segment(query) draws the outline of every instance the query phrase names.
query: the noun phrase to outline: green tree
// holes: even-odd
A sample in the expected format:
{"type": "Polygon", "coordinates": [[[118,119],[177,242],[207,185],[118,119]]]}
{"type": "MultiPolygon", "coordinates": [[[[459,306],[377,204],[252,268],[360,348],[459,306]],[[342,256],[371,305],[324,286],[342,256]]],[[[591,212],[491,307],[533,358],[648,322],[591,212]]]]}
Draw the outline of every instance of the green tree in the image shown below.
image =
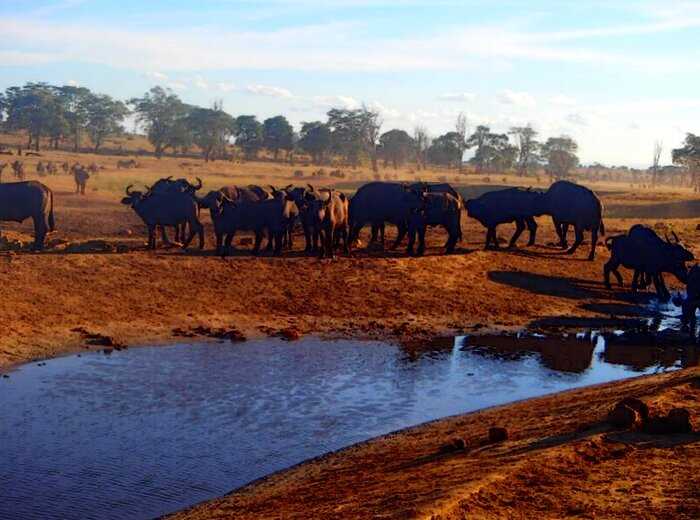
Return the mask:
{"type": "Polygon", "coordinates": [[[476,166],[476,171],[479,172],[489,168],[493,162],[494,156],[500,150],[504,149],[508,141],[507,135],[493,133],[488,126],[483,125],[479,125],[471,136],[467,139],[466,144],[467,148],[475,148],[475,152],[473,158],[469,160],[476,166]]]}
{"type": "Polygon", "coordinates": [[[311,155],[313,163],[318,165],[323,164],[327,154],[330,150],[332,146],[332,137],[330,128],[325,124],[319,121],[313,122],[303,122],[298,143],[299,148],[311,155]]]}
{"type": "Polygon", "coordinates": [[[111,135],[119,135],[123,130],[122,124],[125,118],[129,113],[127,106],[122,102],[114,99],[107,95],[91,95],[87,101],[86,110],[86,128],[94,147],[94,151],[97,152],[104,142],[105,138],[111,135]]]}
{"type": "Polygon", "coordinates": [[[578,164],[579,160],[576,154],[578,149],[578,144],[570,137],[564,136],[549,138],[542,147],[542,155],[546,162],[545,169],[552,180],[556,180],[565,179],[578,164]]]}
{"type": "Polygon", "coordinates": [[[327,112],[328,118],[327,124],[331,131],[333,147],[336,152],[344,156],[347,162],[354,167],[358,166],[363,156],[369,156],[373,171],[377,171],[377,150],[379,131],[381,124],[378,113],[364,107],[355,110],[335,108],[327,112]]]}
{"type": "Polygon", "coordinates": [[[284,150],[288,152],[293,148],[294,142],[294,131],[287,119],[283,116],[279,115],[265,120],[263,124],[263,146],[272,151],[275,161],[278,158],[279,150],[284,150]]]}
{"type": "Polygon", "coordinates": [[[236,121],[232,116],[225,112],[220,108],[209,109],[196,107],[191,110],[187,118],[187,124],[194,143],[201,149],[206,162],[214,158],[215,150],[223,150],[225,145],[236,130],[236,121]]]}
{"type": "Polygon", "coordinates": [[[536,139],[538,133],[529,125],[511,127],[509,134],[515,137],[517,149],[517,172],[519,176],[523,176],[532,169],[537,167],[539,163],[539,157],[538,155],[541,145],[536,139]]]}
{"type": "Polygon", "coordinates": [[[690,177],[690,183],[696,192],[700,190],[700,184],[698,181],[698,173],[700,170],[700,136],[688,132],[682,146],[672,150],[672,158],[673,164],[683,167],[690,177]]]}
{"type": "Polygon", "coordinates": [[[155,156],[160,158],[166,149],[182,147],[192,140],[187,134],[187,128],[185,121],[189,107],[181,101],[179,97],[170,90],[157,86],[152,88],[140,98],[132,98],[126,102],[132,106],[138,122],[145,125],[148,138],[155,149],[155,156]]]}
{"type": "Polygon", "coordinates": [[[236,118],[236,129],[235,133],[236,141],[236,145],[240,146],[243,150],[247,159],[255,159],[259,150],[263,145],[263,126],[254,115],[241,115],[236,118]]]}
{"type": "Polygon", "coordinates": [[[408,133],[403,130],[397,129],[393,129],[381,135],[379,139],[381,154],[384,158],[385,166],[390,160],[395,170],[411,156],[415,149],[415,143],[413,139],[408,133]]]}
{"type": "Polygon", "coordinates": [[[48,135],[54,138],[61,135],[65,130],[65,122],[61,105],[52,87],[45,83],[28,83],[21,87],[14,86],[6,89],[4,99],[4,109],[7,117],[6,126],[9,130],[23,130],[27,132],[28,137],[27,148],[39,149],[41,137],[48,135]]]}
{"type": "Polygon", "coordinates": [[[462,146],[461,135],[457,132],[452,131],[442,135],[434,139],[427,151],[428,160],[433,164],[451,167],[458,167],[462,160],[462,146]]]}
{"type": "Polygon", "coordinates": [[[66,85],[56,88],[56,92],[60,103],[61,103],[66,123],[68,127],[68,132],[71,136],[73,141],[73,151],[78,153],[80,145],[82,132],[85,130],[88,120],[88,106],[92,103],[94,95],[90,90],[84,87],[79,87],[66,85]]]}

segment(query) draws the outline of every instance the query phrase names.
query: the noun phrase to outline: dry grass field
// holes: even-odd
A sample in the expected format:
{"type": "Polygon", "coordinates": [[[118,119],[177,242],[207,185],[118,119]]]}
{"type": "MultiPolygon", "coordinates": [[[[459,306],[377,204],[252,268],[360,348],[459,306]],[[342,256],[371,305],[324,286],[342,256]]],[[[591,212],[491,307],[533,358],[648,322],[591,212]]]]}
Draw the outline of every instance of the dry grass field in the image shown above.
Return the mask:
{"type": "MultiPolygon", "coordinates": [[[[144,186],[164,176],[202,178],[204,191],[230,184],[286,185],[308,183],[351,191],[374,177],[369,169],[341,169],[346,178],[312,176],[317,166],[266,161],[205,163],[199,159],[136,157],[141,167],[120,171],[115,162],[126,157],[43,151],[41,157],[24,157],[28,178],[35,179],[37,161],[97,163],[102,169],[89,180],[86,196],[76,195],[72,175],[40,177],[54,192],[57,229],[44,252],[32,253],[21,248],[31,241],[31,224],[1,224],[0,255],[0,368],[92,347],[85,344],[85,333],[100,334],[127,345],[175,342],[183,330],[236,329],[250,337],[288,332],[329,336],[388,338],[418,349],[425,339],[463,332],[503,331],[525,328],[550,331],[626,326],[645,315],[645,295],[633,296],[625,289],[606,290],[602,282],[602,266],[609,254],[601,242],[594,262],[586,261],[588,244],[571,257],[553,245],[554,230],[549,219],[541,219],[536,246],[510,250],[483,251],[484,229],[463,215],[464,240],[454,255],[442,255],[443,231],[431,230],[425,257],[409,258],[402,251],[356,250],[352,256],[323,261],[303,254],[303,235],[296,236],[294,248],[279,258],[250,255],[245,235],[237,239],[239,252],[225,260],[214,255],[209,216],[203,213],[208,239],[204,250],[145,249],[145,228],[130,208],[119,204],[126,185],[144,186]]],[[[515,510],[513,504],[524,494],[548,506],[553,518],[578,517],[584,509],[606,518],[653,517],[697,518],[700,514],[697,441],[660,447],[629,443],[608,444],[605,431],[578,429],[595,420],[618,397],[629,394],[648,395],[662,407],[681,402],[698,412],[698,371],[586,390],[440,422],[344,451],[182,515],[193,518],[366,518],[380,511],[383,517],[483,518],[543,516],[540,506],[515,510]],[[421,462],[445,437],[475,434],[494,422],[518,432],[506,445],[467,456],[421,462]]],[[[606,231],[611,236],[640,221],[663,231],[672,229],[700,256],[700,201],[689,191],[665,189],[653,192],[613,184],[594,186],[606,206],[606,231]]],[[[524,185],[547,187],[543,178],[539,184],[512,176],[479,176],[440,171],[419,171],[381,169],[382,179],[451,182],[468,196],[499,186],[524,185]]],[[[504,225],[498,235],[508,238],[513,228],[504,225]]],[[[7,168],[2,182],[12,180],[7,168]]]]}

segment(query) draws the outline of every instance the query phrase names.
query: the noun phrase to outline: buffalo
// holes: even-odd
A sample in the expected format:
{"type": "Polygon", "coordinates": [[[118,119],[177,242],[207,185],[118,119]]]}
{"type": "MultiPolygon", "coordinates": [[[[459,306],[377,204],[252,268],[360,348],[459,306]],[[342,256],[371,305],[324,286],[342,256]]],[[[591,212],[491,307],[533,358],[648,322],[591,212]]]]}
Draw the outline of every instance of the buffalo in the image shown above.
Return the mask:
{"type": "Polygon", "coordinates": [[[345,194],[332,190],[327,190],[327,196],[316,198],[310,203],[309,211],[311,215],[313,229],[317,231],[321,239],[321,246],[319,250],[319,255],[322,259],[324,256],[332,258],[335,256],[335,246],[341,239],[343,242],[344,252],[349,255],[348,236],[348,224],[349,202],[345,194]]]}
{"type": "Polygon", "coordinates": [[[85,195],[86,184],[90,177],[90,175],[86,169],[81,165],[75,164],[72,168],[74,179],[76,186],[76,194],[85,195]]]}
{"type": "Polygon", "coordinates": [[[293,199],[299,211],[299,220],[301,224],[305,238],[305,253],[317,252],[319,249],[319,242],[320,230],[317,226],[317,219],[314,218],[313,206],[315,206],[317,201],[323,199],[320,191],[315,191],[314,187],[308,184],[308,188],[287,186],[285,190],[293,199]]]}
{"type": "Polygon", "coordinates": [[[412,214],[422,208],[423,203],[422,192],[411,188],[403,184],[377,181],[366,184],[359,188],[350,202],[349,211],[350,243],[356,241],[362,228],[368,224],[372,225],[373,231],[382,228],[385,222],[389,222],[397,227],[397,237],[391,248],[395,250],[407,234],[409,220],[412,214]]]}
{"type": "Polygon", "coordinates": [[[139,167],[137,161],[133,159],[128,159],[130,160],[118,160],[117,163],[117,169],[125,169],[135,168],[139,167]]]}
{"type": "Polygon", "coordinates": [[[663,301],[668,301],[670,295],[661,275],[665,272],[675,275],[684,284],[687,279],[687,268],[686,263],[694,259],[694,255],[683,246],[675,235],[673,243],[670,239],[663,240],[651,228],[638,224],[631,227],[626,235],[619,235],[607,238],[605,243],[611,254],[611,258],[604,266],[604,280],[606,287],[610,288],[610,273],[614,274],[620,286],[624,284],[618,269],[621,265],[634,271],[632,289],[636,291],[640,276],[649,276],[653,282],[659,299],[663,301]]]}
{"type": "Polygon", "coordinates": [[[687,281],[686,296],[681,305],[682,309],[682,323],[683,327],[688,327],[693,335],[695,334],[696,322],[696,312],[700,305],[700,265],[694,265],[687,274],[687,281]]]}
{"type": "Polygon", "coordinates": [[[462,204],[460,200],[449,193],[423,193],[423,207],[411,215],[409,222],[409,230],[408,253],[412,255],[417,234],[419,243],[416,253],[421,256],[425,250],[425,235],[427,226],[443,226],[449,235],[445,247],[448,254],[453,253],[457,242],[461,239],[461,214],[462,204]]]}
{"type": "Polygon", "coordinates": [[[586,187],[567,181],[557,181],[551,185],[541,198],[538,213],[551,216],[562,247],[567,247],[566,236],[569,225],[573,226],[575,231],[575,243],[567,250],[567,254],[573,254],[583,240],[583,231],[591,231],[591,248],[588,259],[593,261],[599,233],[604,235],[605,231],[602,216],[603,209],[602,204],[596,195],[586,187]]]}
{"type": "Polygon", "coordinates": [[[528,189],[513,188],[488,192],[475,199],[466,200],[467,215],[479,221],[487,230],[485,245],[487,250],[491,243],[496,250],[499,246],[496,231],[497,226],[501,224],[515,222],[517,228],[510,240],[508,247],[515,247],[518,239],[527,226],[529,233],[528,247],[535,244],[537,225],[534,217],[541,214],[539,208],[541,203],[542,193],[528,189]]]}
{"type": "Polygon", "coordinates": [[[0,184],[0,221],[7,221],[22,222],[28,218],[33,218],[35,239],[33,249],[38,250],[43,249],[45,238],[48,232],[54,231],[55,225],[53,207],[53,193],[48,187],[37,181],[20,182],[0,184]]]}
{"type": "Polygon", "coordinates": [[[215,191],[200,199],[200,205],[209,208],[215,231],[217,253],[225,257],[232,249],[232,242],[236,232],[241,231],[254,231],[255,237],[254,254],[258,254],[266,228],[274,241],[274,256],[280,256],[282,249],[283,236],[287,228],[289,219],[296,209],[294,202],[290,196],[276,198],[255,202],[249,202],[244,200],[234,201],[230,199],[220,191],[215,191]]]}
{"type": "Polygon", "coordinates": [[[189,193],[175,192],[152,193],[147,196],[138,191],[131,191],[131,185],[126,188],[126,197],[122,199],[121,203],[131,207],[148,227],[148,244],[151,249],[156,249],[156,240],[155,231],[157,226],[172,226],[177,227],[183,224],[189,224],[189,235],[183,244],[183,248],[187,248],[196,234],[199,236],[199,248],[204,249],[204,236],[203,227],[198,218],[198,203],[189,193]]]}

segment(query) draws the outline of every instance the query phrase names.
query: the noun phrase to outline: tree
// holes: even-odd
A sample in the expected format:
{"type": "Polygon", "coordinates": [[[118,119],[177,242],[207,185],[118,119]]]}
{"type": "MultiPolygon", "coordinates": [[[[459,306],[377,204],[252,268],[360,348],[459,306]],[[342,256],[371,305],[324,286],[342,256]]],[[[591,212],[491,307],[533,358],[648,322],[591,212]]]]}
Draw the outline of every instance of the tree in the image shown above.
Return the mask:
{"type": "Polygon", "coordinates": [[[476,148],[474,156],[470,160],[476,167],[477,172],[489,169],[493,167],[494,159],[498,154],[507,151],[512,154],[512,149],[508,148],[509,144],[507,135],[493,133],[488,126],[483,125],[479,125],[471,136],[467,140],[465,145],[469,148],[476,148]]]}
{"type": "Polygon", "coordinates": [[[700,136],[688,132],[682,147],[672,150],[672,158],[673,164],[680,165],[689,173],[691,185],[696,192],[700,190],[700,186],[698,182],[698,173],[700,170],[700,136]]]}
{"type": "Polygon", "coordinates": [[[157,86],[152,88],[141,98],[132,98],[126,102],[132,106],[138,122],[145,125],[149,141],[154,145],[156,157],[160,158],[166,149],[181,147],[191,140],[191,136],[187,136],[187,127],[184,121],[188,113],[188,106],[183,103],[178,96],[168,89],[157,86]]]}
{"type": "Polygon", "coordinates": [[[414,140],[416,159],[417,169],[425,168],[427,161],[427,151],[431,143],[430,137],[426,128],[422,126],[416,126],[414,129],[413,141],[414,140]]]}
{"type": "Polygon", "coordinates": [[[7,118],[6,127],[10,130],[26,130],[28,137],[27,148],[35,147],[38,151],[42,136],[49,135],[53,138],[61,135],[65,129],[65,121],[60,103],[52,87],[45,83],[28,83],[21,87],[10,87],[5,91],[4,102],[4,108],[7,118]]]}
{"type": "Polygon", "coordinates": [[[449,132],[434,139],[427,151],[428,160],[432,163],[438,165],[443,165],[449,167],[458,166],[462,159],[461,136],[456,132],[449,132]]]}
{"type": "Polygon", "coordinates": [[[299,148],[311,155],[313,163],[319,165],[323,163],[326,155],[331,148],[332,142],[331,130],[327,125],[319,121],[313,122],[303,122],[298,143],[299,148]]]}
{"type": "Polygon", "coordinates": [[[81,135],[87,126],[88,118],[88,106],[94,103],[94,95],[88,88],[67,85],[56,88],[59,101],[60,101],[69,132],[73,140],[73,151],[78,152],[80,147],[81,135]]]}
{"type": "Polygon", "coordinates": [[[394,169],[403,164],[415,149],[415,142],[404,130],[394,129],[381,135],[379,139],[381,152],[384,158],[385,164],[390,160],[394,169]]]}
{"type": "Polygon", "coordinates": [[[222,150],[225,144],[236,131],[237,127],[235,119],[218,106],[212,109],[206,108],[194,107],[189,113],[186,120],[186,124],[193,141],[201,150],[206,163],[213,158],[217,149],[222,150]]]}
{"type": "Polygon", "coordinates": [[[329,112],[327,125],[331,131],[333,147],[335,151],[344,156],[353,167],[359,165],[360,159],[363,154],[369,156],[373,171],[377,171],[377,146],[381,121],[377,113],[364,106],[355,110],[333,108],[329,112]]]}
{"type": "Polygon", "coordinates": [[[247,159],[254,159],[257,155],[258,151],[263,145],[263,126],[254,115],[241,115],[236,118],[236,128],[234,134],[236,138],[236,145],[240,146],[243,150],[247,159]]]}
{"type": "Polygon", "coordinates": [[[529,125],[517,127],[511,127],[509,134],[515,136],[517,149],[517,172],[519,176],[524,176],[529,170],[538,165],[539,159],[538,154],[541,144],[536,140],[537,132],[529,125]]]}
{"type": "Polygon", "coordinates": [[[455,131],[458,136],[459,134],[459,143],[458,143],[460,152],[459,169],[459,173],[462,173],[463,163],[463,157],[464,153],[467,148],[467,121],[466,117],[464,113],[460,113],[457,117],[455,127],[455,131]]]}
{"type": "Polygon", "coordinates": [[[86,105],[86,128],[94,147],[94,151],[97,152],[104,142],[105,138],[111,135],[120,134],[123,130],[122,124],[129,111],[126,105],[122,102],[114,99],[107,95],[91,95],[86,105]]]}
{"type": "Polygon", "coordinates": [[[659,180],[659,171],[660,160],[663,149],[663,144],[661,141],[657,141],[654,143],[653,158],[651,170],[652,176],[651,182],[653,186],[656,186],[659,180]]]}
{"type": "Polygon", "coordinates": [[[578,144],[570,137],[564,135],[559,137],[553,137],[548,139],[542,148],[542,154],[546,162],[545,168],[551,179],[556,180],[565,179],[569,174],[571,170],[577,166],[579,161],[576,153],[578,149],[578,144]]]}
{"type": "Polygon", "coordinates": [[[263,123],[263,146],[273,152],[274,159],[277,161],[279,150],[289,151],[293,148],[294,138],[294,131],[291,125],[284,116],[281,115],[266,119],[263,123]]]}

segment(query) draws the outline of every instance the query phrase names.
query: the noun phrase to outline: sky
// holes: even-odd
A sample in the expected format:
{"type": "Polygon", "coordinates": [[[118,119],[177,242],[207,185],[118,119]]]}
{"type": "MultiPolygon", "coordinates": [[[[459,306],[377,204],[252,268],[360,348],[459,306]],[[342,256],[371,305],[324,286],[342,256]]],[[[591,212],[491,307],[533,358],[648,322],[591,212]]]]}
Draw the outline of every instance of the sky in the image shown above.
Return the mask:
{"type": "Polygon", "coordinates": [[[662,162],[669,163],[671,148],[680,146],[686,132],[700,133],[700,1],[438,0],[199,0],[195,2],[180,0],[0,0],[0,89],[30,81],[80,85],[122,99],[139,96],[156,84],[169,87],[186,102],[207,107],[220,100],[231,115],[254,114],[261,120],[282,113],[297,127],[301,121],[323,120],[330,107],[357,108],[363,103],[382,114],[382,131],[400,127],[411,133],[416,125],[425,126],[434,137],[454,128],[457,115],[463,111],[471,129],[482,123],[501,133],[513,126],[531,124],[543,138],[566,134],[578,141],[581,163],[600,162],[609,165],[650,166],[655,141],[664,142],[662,162]]]}

